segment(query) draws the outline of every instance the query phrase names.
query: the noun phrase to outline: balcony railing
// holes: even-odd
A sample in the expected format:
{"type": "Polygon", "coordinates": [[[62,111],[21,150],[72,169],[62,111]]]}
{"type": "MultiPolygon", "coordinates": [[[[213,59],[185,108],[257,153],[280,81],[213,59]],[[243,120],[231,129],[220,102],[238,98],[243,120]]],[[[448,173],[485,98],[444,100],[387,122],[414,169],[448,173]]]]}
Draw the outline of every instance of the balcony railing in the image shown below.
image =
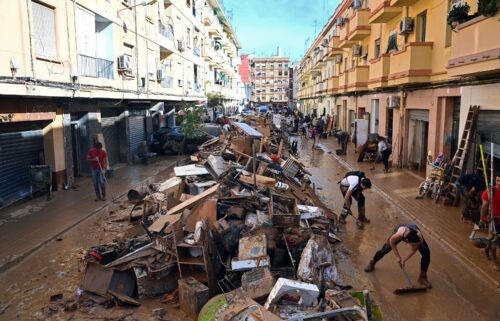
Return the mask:
{"type": "Polygon", "coordinates": [[[93,77],[98,78],[114,79],[114,71],[113,66],[115,62],[99,58],[79,54],[77,55],[78,61],[79,72],[81,76],[93,77]]]}
{"type": "Polygon", "coordinates": [[[371,27],[369,23],[369,17],[370,13],[369,9],[357,9],[352,17],[349,22],[349,32],[347,36],[349,41],[357,40],[361,40],[367,37],[370,33],[371,27]]]}
{"type": "Polygon", "coordinates": [[[381,56],[375,59],[370,60],[370,65],[368,85],[370,89],[383,87],[387,85],[388,77],[390,70],[390,54],[381,54],[381,56]]]}
{"type": "Polygon", "coordinates": [[[402,13],[402,7],[395,7],[391,6],[391,0],[375,0],[370,3],[371,11],[369,22],[373,24],[374,23],[384,23],[388,22],[394,18],[402,13]]]}
{"type": "Polygon", "coordinates": [[[365,90],[367,89],[369,73],[369,66],[356,66],[356,67],[349,70],[348,83],[348,91],[356,91],[365,90]]]}
{"type": "Polygon", "coordinates": [[[174,87],[174,78],[169,76],[165,76],[161,81],[161,86],[162,88],[166,88],[173,89],[174,87]]]}
{"type": "Polygon", "coordinates": [[[391,54],[390,69],[390,73],[388,79],[388,85],[390,86],[408,83],[428,82],[432,72],[432,50],[433,42],[427,42],[423,43],[419,42],[414,42],[406,45],[404,50],[391,54]]]}
{"type": "Polygon", "coordinates": [[[498,29],[500,16],[500,11],[494,16],[488,18],[481,16],[475,18],[458,26],[458,32],[453,32],[452,39],[451,56],[447,67],[449,76],[470,76],[484,74],[496,74],[500,73],[500,37],[494,35],[498,29]]]}

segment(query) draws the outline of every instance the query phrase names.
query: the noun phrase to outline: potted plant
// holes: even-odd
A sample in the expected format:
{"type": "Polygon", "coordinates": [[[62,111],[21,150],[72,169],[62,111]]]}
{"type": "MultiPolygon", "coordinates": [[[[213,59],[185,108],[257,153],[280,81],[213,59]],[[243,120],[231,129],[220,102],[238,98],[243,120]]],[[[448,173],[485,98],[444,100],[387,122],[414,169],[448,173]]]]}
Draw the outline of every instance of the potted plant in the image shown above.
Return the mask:
{"type": "Polygon", "coordinates": [[[479,0],[478,3],[478,14],[488,17],[494,16],[496,14],[498,10],[500,5],[500,1],[496,0],[479,0]]]}
{"type": "Polygon", "coordinates": [[[465,4],[461,5],[454,6],[449,12],[447,18],[447,22],[448,24],[451,28],[453,30],[460,24],[468,20],[469,19],[469,15],[470,7],[466,2],[465,4]]]}

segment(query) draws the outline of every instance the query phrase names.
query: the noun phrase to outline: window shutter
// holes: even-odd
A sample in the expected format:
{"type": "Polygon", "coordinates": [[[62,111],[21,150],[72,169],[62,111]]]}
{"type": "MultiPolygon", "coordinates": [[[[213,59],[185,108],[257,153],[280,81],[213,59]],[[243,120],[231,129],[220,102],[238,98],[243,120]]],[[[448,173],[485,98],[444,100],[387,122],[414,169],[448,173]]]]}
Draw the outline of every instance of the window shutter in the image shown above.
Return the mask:
{"type": "Polygon", "coordinates": [[[76,32],[77,50],[78,54],[79,54],[91,57],[96,57],[96,47],[95,24],[95,14],[92,13],[77,5],[75,14],[76,16],[76,32]]]}
{"type": "Polygon", "coordinates": [[[56,44],[55,15],[54,9],[45,6],[36,2],[32,2],[34,33],[35,52],[37,56],[53,59],[57,59],[56,44]]]}

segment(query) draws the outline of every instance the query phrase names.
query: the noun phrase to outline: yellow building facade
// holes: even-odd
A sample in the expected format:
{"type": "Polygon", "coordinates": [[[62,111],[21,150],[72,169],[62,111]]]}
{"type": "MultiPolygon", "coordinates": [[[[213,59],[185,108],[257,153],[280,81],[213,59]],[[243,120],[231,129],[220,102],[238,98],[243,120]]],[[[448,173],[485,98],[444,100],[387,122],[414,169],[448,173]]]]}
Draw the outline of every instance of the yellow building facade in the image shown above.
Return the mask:
{"type": "Polygon", "coordinates": [[[369,119],[370,133],[387,136],[393,144],[393,163],[425,172],[427,153],[435,156],[442,153],[451,158],[456,150],[470,105],[480,105],[481,109],[478,126],[480,135],[500,144],[500,137],[493,133],[494,120],[500,121],[498,93],[500,89],[500,39],[494,30],[500,30],[499,13],[489,18],[477,13],[477,1],[388,0],[352,1],[342,1],[301,61],[299,69],[299,104],[301,112],[336,115],[336,127],[354,133],[356,119],[362,118],[369,119]],[[469,21],[457,23],[454,32],[447,23],[447,16],[452,7],[466,3],[471,7],[469,21]]]}
{"type": "Polygon", "coordinates": [[[0,207],[25,192],[29,177],[27,171],[29,165],[50,165],[57,189],[72,183],[73,178],[89,172],[85,152],[97,138],[105,144],[111,165],[136,162],[141,144],[145,141],[151,143],[153,132],[167,125],[173,125],[172,110],[183,101],[204,105],[208,94],[220,94],[226,109],[236,109],[244,100],[244,90],[238,70],[240,62],[238,52],[241,47],[235,33],[218,0],[29,0],[25,1],[2,1],[0,25],[3,31],[0,36],[0,156],[0,176],[9,178],[4,186],[15,186],[10,190],[0,188],[0,207]]]}
{"type": "Polygon", "coordinates": [[[255,105],[261,104],[272,104],[278,106],[285,106],[288,102],[289,74],[290,60],[289,58],[279,57],[274,57],[270,58],[253,58],[250,64],[250,74],[252,89],[251,103],[255,105]]]}

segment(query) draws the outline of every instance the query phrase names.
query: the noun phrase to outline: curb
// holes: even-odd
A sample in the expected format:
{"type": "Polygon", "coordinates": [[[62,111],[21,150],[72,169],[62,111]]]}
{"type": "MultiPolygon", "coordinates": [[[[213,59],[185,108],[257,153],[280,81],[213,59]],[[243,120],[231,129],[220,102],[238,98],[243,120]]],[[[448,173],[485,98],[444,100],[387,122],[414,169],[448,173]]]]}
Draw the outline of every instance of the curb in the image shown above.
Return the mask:
{"type": "MultiPolygon", "coordinates": [[[[95,215],[113,203],[127,194],[129,190],[127,190],[122,193],[114,196],[108,201],[101,206],[88,213],[74,222],[65,227],[64,229],[45,240],[37,244],[30,249],[17,256],[12,260],[0,266],[0,275],[6,272],[15,266],[19,264],[25,259],[29,256],[49,243],[55,240],[69,231],[75,228],[95,215]]],[[[185,161],[190,158],[184,158],[165,168],[164,170],[170,169],[185,161]]],[[[143,184],[157,174],[154,174],[147,178],[146,178],[139,183],[133,186],[135,186],[143,184]]]]}
{"type": "MultiPolygon", "coordinates": [[[[467,269],[472,272],[481,274],[485,278],[489,280],[498,290],[500,287],[500,283],[489,275],[484,269],[468,258],[461,253],[456,247],[446,240],[438,235],[423,222],[420,219],[409,212],[398,202],[394,200],[386,193],[379,188],[376,184],[372,182],[372,188],[382,195],[386,200],[396,207],[403,213],[409,217],[416,222],[425,230],[427,234],[433,237],[439,241],[460,259],[465,267],[467,269]]],[[[329,154],[338,161],[341,165],[350,170],[356,170],[353,166],[346,161],[342,159],[327,148],[326,146],[322,145],[322,148],[326,151],[331,153],[329,154]]],[[[485,282],[487,281],[482,278],[479,278],[485,282]]]]}

